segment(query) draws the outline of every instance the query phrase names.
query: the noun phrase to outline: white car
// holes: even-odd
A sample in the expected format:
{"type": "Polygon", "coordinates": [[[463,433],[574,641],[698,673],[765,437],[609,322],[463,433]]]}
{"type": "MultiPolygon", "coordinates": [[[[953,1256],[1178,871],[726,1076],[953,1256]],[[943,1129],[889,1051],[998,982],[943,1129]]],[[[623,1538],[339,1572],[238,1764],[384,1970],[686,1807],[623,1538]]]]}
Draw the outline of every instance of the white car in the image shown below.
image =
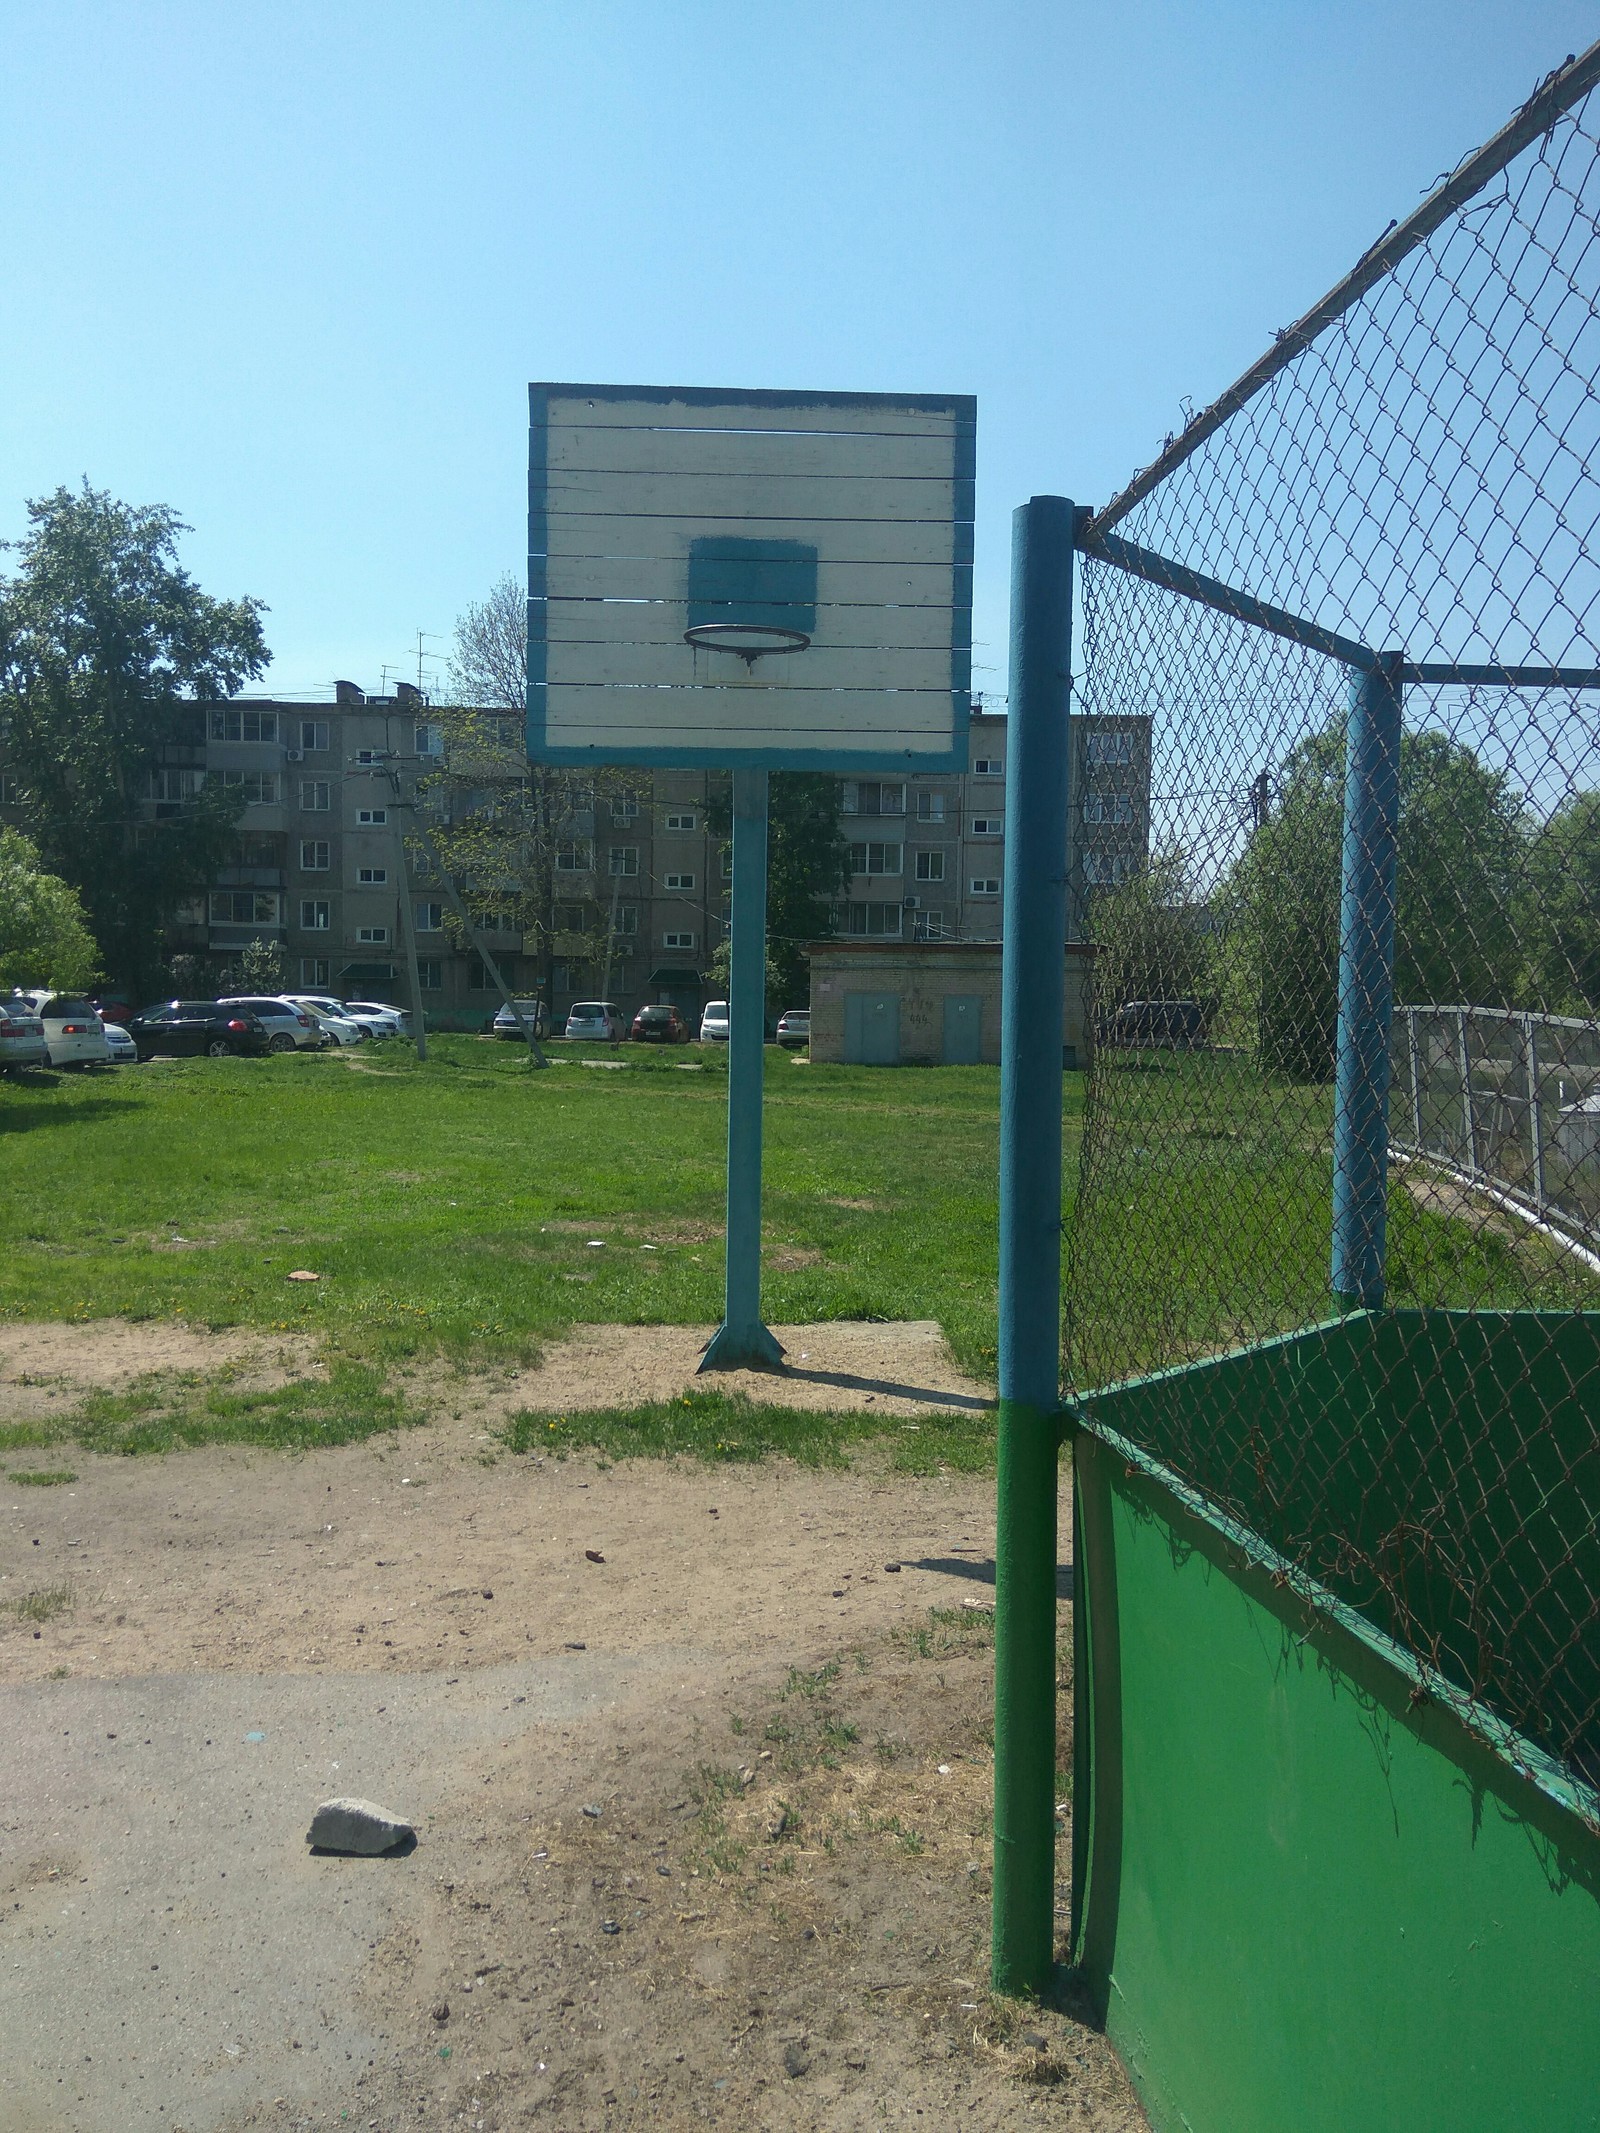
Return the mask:
{"type": "Polygon", "coordinates": [[[725,1001],[711,1001],[705,1006],[702,1016],[699,1035],[700,1042],[728,1042],[730,1035],[729,1004],[725,1001]]]}
{"type": "Polygon", "coordinates": [[[564,1034],[568,1040],[620,1042],[627,1032],[620,1010],[613,1002],[576,1002],[569,1011],[564,1034]]]}
{"type": "Polygon", "coordinates": [[[276,1054],[299,1049],[325,1049],[331,1041],[317,1026],[304,1009],[284,996],[232,996],[217,1000],[218,1007],[246,1010],[255,1015],[268,1033],[268,1049],[276,1054]]]}
{"type": "Polygon", "coordinates": [[[395,1036],[406,1036],[410,1034],[411,1022],[410,1012],[390,1004],[365,1001],[350,1001],[345,1003],[343,1011],[366,1024],[374,1035],[395,1036]],[[384,1024],[382,1028],[372,1027],[375,1023],[384,1024]]]}
{"type": "Polygon", "coordinates": [[[333,1011],[321,1005],[296,996],[294,1003],[310,1015],[317,1027],[323,1031],[340,1047],[353,1047],[368,1042],[369,1032],[366,1026],[341,1010],[333,1011]]]}
{"type": "Polygon", "coordinates": [[[51,1066],[58,1067],[109,1063],[110,1054],[101,1017],[82,995],[38,989],[20,996],[29,1001],[43,1025],[51,1066]]]}
{"type": "Polygon", "coordinates": [[[115,1064],[137,1063],[138,1057],[137,1045],[126,1029],[116,1023],[104,1022],[103,1026],[111,1062],[115,1064]]]}
{"type": "Polygon", "coordinates": [[[294,995],[288,996],[298,1007],[323,1016],[337,1016],[357,1026],[368,1038],[395,1034],[390,1017],[377,1011],[358,1008],[327,995],[294,995]]]}

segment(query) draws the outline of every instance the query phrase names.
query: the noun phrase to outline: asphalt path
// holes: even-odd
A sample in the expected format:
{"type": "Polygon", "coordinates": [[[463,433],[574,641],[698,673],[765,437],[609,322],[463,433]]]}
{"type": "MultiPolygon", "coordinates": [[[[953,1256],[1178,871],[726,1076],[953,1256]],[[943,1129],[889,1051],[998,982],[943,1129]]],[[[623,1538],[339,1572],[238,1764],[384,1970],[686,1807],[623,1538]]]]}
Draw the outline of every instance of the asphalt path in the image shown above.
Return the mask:
{"type": "Polygon", "coordinates": [[[551,1761],[562,1760],[559,1730],[658,1691],[700,1655],[657,1650],[641,1658],[585,1653],[441,1676],[207,1674],[110,1681],[69,1679],[0,1689],[0,2133],[221,2133],[253,2107],[283,2099],[282,2124],[318,2123],[362,2067],[388,2050],[361,1990],[372,1951],[396,1925],[417,1916],[432,1875],[429,1819],[464,1782],[466,1758],[548,1728],[551,1761]],[[370,1796],[416,1824],[420,1842],[405,1855],[356,1860],[312,1854],[304,1840],[314,1806],[337,1793],[370,1796]]]}

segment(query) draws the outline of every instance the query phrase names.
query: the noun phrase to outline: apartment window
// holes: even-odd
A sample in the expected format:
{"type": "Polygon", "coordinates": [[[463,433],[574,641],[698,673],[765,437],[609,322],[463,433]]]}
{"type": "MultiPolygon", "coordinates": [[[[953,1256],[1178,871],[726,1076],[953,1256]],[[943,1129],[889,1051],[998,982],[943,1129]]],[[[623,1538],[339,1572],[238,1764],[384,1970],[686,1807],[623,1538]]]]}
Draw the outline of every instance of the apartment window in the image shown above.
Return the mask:
{"type": "Polygon", "coordinates": [[[974,836],[999,836],[1003,834],[1004,826],[1003,817],[998,815],[973,815],[970,825],[970,833],[974,836]]]}
{"type": "Polygon", "coordinates": [[[331,786],[328,781],[316,780],[301,780],[299,790],[299,806],[302,811],[328,811],[331,806],[331,786]]]}
{"type": "Polygon", "coordinates": [[[898,876],[903,872],[903,846],[898,843],[866,843],[852,843],[850,848],[852,873],[859,875],[898,876]]]}
{"type": "Polygon", "coordinates": [[[499,990],[494,985],[487,968],[480,957],[474,955],[469,958],[467,978],[468,989],[472,991],[499,990]]]}
{"type": "Polygon", "coordinates": [[[664,826],[667,831],[676,832],[693,833],[697,827],[697,818],[694,812],[675,812],[666,814],[664,826]]]}
{"type": "Polygon", "coordinates": [[[299,863],[302,871],[327,871],[331,866],[331,846],[327,840],[301,840],[299,848],[299,863]]]}
{"type": "Polygon", "coordinates": [[[610,801],[610,817],[615,826],[629,826],[637,820],[640,812],[640,802],[637,796],[631,793],[622,793],[613,796],[610,801]]]}
{"type": "Polygon", "coordinates": [[[387,751],[370,747],[357,749],[353,758],[355,765],[363,767],[374,767],[386,759],[387,751]]]}
{"type": "Polygon", "coordinates": [[[846,815],[903,815],[905,811],[905,787],[903,783],[845,780],[842,785],[841,810],[846,815]]]}
{"type": "Polygon", "coordinates": [[[903,915],[901,902],[852,902],[848,906],[848,931],[854,937],[900,937],[902,930],[903,915]]]}
{"type": "Polygon", "coordinates": [[[944,909],[930,908],[913,912],[911,916],[911,937],[913,941],[940,941],[949,937],[944,909]]]}
{"type": "Polygon", "coordinates": [[[278,776],[274,771],[224,770],[220,774],[223,787],[242,790],[246,805],[274,804],[278,798],[278,776]]]}
{"type": "Polygon", "coordinates": [[[720,861],[720,868],[721,878],[725,881],[731,881],[733,870],[733,858],[731,845],[724,845],[721,850],[720,861]]]}
{"type": "Polygon", "coordinates": [[[524,738],[524,722],[515,716],[501,715],[491,715],[484,721],[487,737],[492,745],[498,748],[511,748],[524,738]]]}
{"type": "Polygon", "coordinates": [[[299,963],[300,981],[303,988],[322,990],[327,988],[331,981],[329,960],[320,958],[302,958],[299,963]]]}
{"type": "Polygon", "coordinates": [[[419,757],[440,758],[444,753],[442,728],[431,723],[419,723],[414,726],[414,751],[419,757]]]}
{"type": "Polygon", "coordinates": [[[209,915],[211,923],[232,925],[261,924],[277,925],[280,919],[280,897],[274,893],[251,890],[212,890],[209,899],[209,915]]]}
{"type": "Polygon", "coordinates": [[[1084,819],[1086,823],[1122,826],[1132,825],[1136,819],[1132,795],[1092,793],[1086,796],[1084,807],[1084,819]]]}
{"type": "Polygon", "coordinates": [[[380,808],[361,808],[357,810],[356,821],[358,826],[382,827],[387,825],[387,809],[380,808]]]}
{"type": "Polygon", "coordinates": [[[639,911],[636,905],[622,905],[617,908],[612,929],[613,933],[618,936],[636,936],[638,932],[639,911]]]}
{"type": "Polygon", "coordinates": [[[1002,777],[1004,773],[1003,759],[991,757],[977,758],[972,764],[972,775],[983,777],[1002,777]]]}
{"type": "Polygon", "coordinates": [[[278,735],[278,717],[276,712],[223,707],[212,709],[210,716],[210,737],[212,741],[231,742],[276,742],[278,735]]]}
{"type": "Polygon", "coordinates": [[[611,846],[608,852],[608,873],[614,877],[636,877],[639,870],[639,849],[635,846],[611,846]]]}
{"type": "Polygon", "coordinates": [[[1107,732],[1090,732],[1086,738],[1087,763],[1092,767],[1130,767],[1133,760],[1133,737],[1131,731],[1124,729],[1107,732]]]}
{"type": "Polygon", "coordinates": [[[941,791],[919,790],[917,794],[917,818],[920,822],[933,823],[943,823],[946,819],[947,795],[941,791]]]}
{"type": "Polygon", "coordinates": [[[359,926],[356,930],[356,938],[359,943],[365,945],[387,945],[389,938],[388,926],[378,925],[359,926]]]}
{"type": "Polygon", "coordinates": [[[664,949],[670,950],[693,951],[697,945],[697,935],[691,931],[665,931],[662,936],[662,945],[664,949]]]}
{"type": "Polygon", "coordinates": [[[920,882],[942,882],[945,878],[945,855],[943,851],[918,851],[915,855],[915,878],[920,882]]]}
{"type": "Polygon", "coordinates": [[[326,752],[330,744],[330,730],[328,721],[318,720],[302,720],[299,724],[299,745],[303,752],[326,752]]]}
{"type": "Polygon", "coordinates": [[[474,920],[480,932],[500,934],[512,932],[516,930],[513,918],[503,910],[493,909],[478,914],[474,920]]]}
{"type": "Polygon", "coordinates": [[[1127,854],[1090,851],[1084,854],[1084,880],[1092,887],[1118,886],[1125,881],[1133,870],[1133,863],[1127,854]]]}
{"type": "Polygon", "coordinates": [[[664,889],[668,892],[688,893],[694,891],[696,886],[696,875],[691,872],[675,872],[664,875],[664,889]]]}
{"type": "Polygon", "coordinates": [[[331,930],[331,906],[328,900],[301,899],[299,926],[303,930],[331,930]]]}
{"type": "Polygon", "coordinates": [[[577,903],[559,903],[554,908],[554,927],[557,932],[571,933],[584,930],[586,923],[585,906],[577,903]]]}
{"type": "MultiPolygon", "coordinates": [[[[156,767],[148,773],[146,792],[148,798],[158,802],[171,803],[183,802],[193,797],[204,784],[204,771],[190,768],[156,767]]],[[[13,800],[15,796],[15,779],[3,781],[12,788],[13,800]]]]}
{"type": "Polygon", "coordinates": [[[969,894],[975,897],[999,896],[1001,887],[1000,878],[987,876],[971,878],[969,885],[969,894]]]}
{"type": "Polygon", "coordinates": [[[388,876],[386,867],[363,866],[358,868],[357,879],[360,886],[382,886],[387,884],[388,876]]]}
{"type": "Polygon", "coordinates": [[[415,922],[418,932],[436,932],[442,930],[443,922],[443,905],[438,901],[422,901],[415,904],[415,922]]]}

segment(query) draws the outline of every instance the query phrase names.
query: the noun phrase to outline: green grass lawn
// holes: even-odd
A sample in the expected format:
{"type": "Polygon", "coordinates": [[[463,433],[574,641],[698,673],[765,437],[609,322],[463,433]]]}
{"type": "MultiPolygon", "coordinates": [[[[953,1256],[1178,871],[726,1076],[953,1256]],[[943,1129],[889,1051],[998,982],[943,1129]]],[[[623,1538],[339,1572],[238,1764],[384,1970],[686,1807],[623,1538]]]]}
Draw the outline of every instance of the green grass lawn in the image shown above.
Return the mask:
{"type": "MultiPolygon", "coordinates": [[[[433,1039],[425,1067],[398,1044],[371,1048],[352,1066],[333,1054],[177,1063],[0,1084],[0,1317],[65,1319],[116,1314],[318,1332],[349,1363],[376,1366],[428,1351],[488,1360],[521,1354],[574,1322],[713,1323],[721,1316],[726,1058],[628,1047],[624,1071],[582,1065],[575,1047],[549,1073],[530,1072],[522,1048],[448,1035],[433,1039]]],[[[991,1378],[995,1361],[997,1075],[993,1069],[875,1070],[801,1065],[775,1050],[767,1058],[764,1313],[775,1323],[837,1318],[938,1318],[964,1367],[991,1378]]]]}

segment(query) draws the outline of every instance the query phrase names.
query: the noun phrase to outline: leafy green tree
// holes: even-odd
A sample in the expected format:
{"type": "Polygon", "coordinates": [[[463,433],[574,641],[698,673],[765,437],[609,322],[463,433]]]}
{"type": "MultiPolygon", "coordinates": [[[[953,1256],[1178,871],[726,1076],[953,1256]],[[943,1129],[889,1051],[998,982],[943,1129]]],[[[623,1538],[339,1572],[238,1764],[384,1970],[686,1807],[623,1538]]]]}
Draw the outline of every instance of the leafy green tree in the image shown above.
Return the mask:
{"type": "Polygon", "coordinates": [[[129,506],[85,484],[30,501],[17,575],[0,580],[0,710],[9,767],[20,781],[22,812],[46,864],[75,887],[112,970],[141,994],[153,991],[163,964],[164,931],[178,904],[202,893],[229,853],[242,795],[208,784],[161,820],[147,820],[141,806],[165,751],[199,742],[197,698],[228,698],[268,664],[256,599],[218,600],[202,592],[177,561],[178,536],[190,529],[166,506],[129,506]]]}
{"type": "Polygon", "coordinates": [[[1534,1000],[1543,1011],[1585,1016],[1600,1012],[1600,791],[1575,793],[1535,834],[1529,851],[1527,931],[1530,942],[1534,1000]]]}
{"type": "Polygon", "coordinates": [[[1207,926],[1209,914],[1204,911],[1181,852],[1155,853],[1148,866],[1115,888],[1093,893],[1090,926],[1097,950],[1094,971],[1096,1000],[1105,1013],[1131,1000],[1209,999],[1214,984],[1213,945],[1207,926]]]}
{"type": "MultiPolygon", "coordinates": [[[[805,1003],[809,997],[809,971],[804,951],[806,942],[830,937],[837,931],[836,900],[850,879],[850,846],[842,828],[840,780],[823,773],[776,771],[771,775],[769,792],[767,942],[769,1013],[805,1003]]],[[[732,836],[731,780],[715,784],[707,802],[708,828],[726,841],[732,836]]]]}
{"type": "Polygon", "coordinates": [[[87,986],[100,974],[98,951],[78,896],[66,882],[42,869],[36,847],[20,832],[0,827],[0,992],[23,985],[76,989],[87,986]]]}
{"type": "Polygon", "coordinates": [[[243,948],[232,968],[230,989],[241,993],[275,995],[283,993],[288,981],[288,960],[281,942],[257,937],[243,948]]]}
{"type": "MultiPolygon", "coordinates": [[[[1471,748],[1437,731],[1405,731],[1401,741],[1395,981],[1396,1002],[1511,1006],[1525,986],[1517,920],[1526,890],[1527,828],[1522,801],[1506,774],[1484,765],[1471,748]]],[[[1311,1081],[1331,1079],[1335,1046],[1345,739],[1341,721],[1299,743],[1284,763],[1276,805],[1250,838],[1225,897],[1237,951],[1232,970],[1253,1004],[1263,1065],[1311,1081]]]]}

